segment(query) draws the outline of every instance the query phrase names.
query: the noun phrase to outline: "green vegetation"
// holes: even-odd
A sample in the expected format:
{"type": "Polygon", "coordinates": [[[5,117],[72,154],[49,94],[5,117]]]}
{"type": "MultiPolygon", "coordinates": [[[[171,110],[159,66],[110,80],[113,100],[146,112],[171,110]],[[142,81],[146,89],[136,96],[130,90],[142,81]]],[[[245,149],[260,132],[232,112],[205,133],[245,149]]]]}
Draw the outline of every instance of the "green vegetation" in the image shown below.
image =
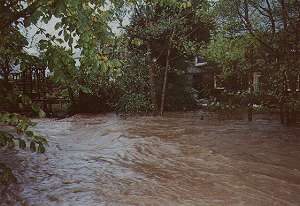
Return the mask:
{"type": "Polygon", "coordinates": [[[260,91],[253,95],[253,88],[250,87],[250,92],[247,94],[251,96],[252,101],[267,107],[279,107],[281,111],[281,116],[282,122],[286,121],[295,120],[295,117],[289,117],[295,115],[295,108],[299,106],[299,74],[300,70],[299,59],[299,51],[300,46],[299,41],[299,17],[300,5],[298,1],[274,0],[257,0],[253,1],[243,0],[233,0],[235,1],[219,0],[215,6],[218,19],[221,23],[219,24],[213,39],[204,50],[206,58],[218,63],[221,70],[225,77],[225,81],[230,82],[233,76],[236,79],[245,79],[251,82],[253,72],[259,72],[261,76],[260,83],[260,91]],[[284,113],[286,113],[287,119],[284,121],[284,113]]]}
{"type": "Polygon", "coordinates": [[[34,126],[35,124],[25,117],[14,113],[0,113],[0,124],[4,124],[15,127],[16,129],[16,133],[19,134],[17,138],[13,135],[7,132],[0,131],[0,147],[4,147],[13,148],[17,142],[20,149],[25,149],[26,147],[26,143],[28,143],[31,151],[34,152],[44,153],[45,151],[45,146],[43,145],[47,145],[47,140],[43,137],[34,133],[31,129],[30,131],[30,126],[34,126]]]}
{"type": "Polygon", "coordinates": [[[293,109],[299,107],[296,89],[299,84],[296,79],[299,74],[299,1],[274,0],[196,1],[188,0],[184,1],[168,0],[161,1],[123,0],[106,1],[70,0],[35,1],[18,0],[14,1],[1,1],[0,32],[1,42],[0,46],[1,104],[9,104],[12,110],[22,111],[22,108],[30,106],[33,112],[43,117],[43,111],[31,101],[30,96],[17,90],[9,80],[9,76],[18,65],[23,72],[33,67],[45,67],[51,71],[51,80],[59,90],[59,95],[70,100],[72,112],[95,112],[116,111],[129,113],[146,112],[158,112],[162,115],[165,109],[173,110],[194,109],[197,103],[197,91],[189,84],[185,74],[190,65],[188,61],[198,55],[203,56],[223,76],[225,91],[220,96],[209,90],[205,92],[209,97],[229,106],[247,105],[255,103],[270,106],[278,105],[282,110],[291,105],[293,109]],[[24,29],[34,27],[37,35],[43,36],[38,42],[39,56],[34,56],[25,49],[31,46],[25,36],[24,29]],[[251,80],[253,72],[261,72],[261,91],[256,94],[251,93],[251,80]],[[114,21],[118,21],[121,27],[118,35],[112,32],[109,24],[114,21]],[[50,33],[40,25],[55,21],[55,32],[50,33]],[[129,18],[129,23],[123,26],[124,17],[129,18]],[[288,94],[287,89],[292,90],[288,94]]]}

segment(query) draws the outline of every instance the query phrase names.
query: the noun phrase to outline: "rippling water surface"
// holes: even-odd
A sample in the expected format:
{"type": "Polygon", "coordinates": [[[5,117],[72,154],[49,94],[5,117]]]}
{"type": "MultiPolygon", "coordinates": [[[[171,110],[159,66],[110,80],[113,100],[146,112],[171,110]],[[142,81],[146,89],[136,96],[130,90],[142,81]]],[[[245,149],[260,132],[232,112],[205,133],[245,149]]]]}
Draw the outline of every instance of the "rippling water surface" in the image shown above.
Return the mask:
{"type": "Polygon", "coordinates": [[[2,161],[12,167],[19,181],[15,188],[7,190],[7,194],[3,194],[2,205],[59,206],[144,205],[153,205],[174,206],[178,205],[221,206],[271,206],[300,205],[300,128],[285,128],[276,121],[259,119],[251,123],[241,120],[229,120],[221,121],[215,118],[205,117],[203,121],[200,113],[172,113],[163,118],[159,117],[136,117],[122,118],[113,114],[109,115],[86,116],[80,115],[61,120],[38,120],[37,132],[47,136],[50,144],[46,154],[38,155],[27,152],[1,152],[2,161]]]}

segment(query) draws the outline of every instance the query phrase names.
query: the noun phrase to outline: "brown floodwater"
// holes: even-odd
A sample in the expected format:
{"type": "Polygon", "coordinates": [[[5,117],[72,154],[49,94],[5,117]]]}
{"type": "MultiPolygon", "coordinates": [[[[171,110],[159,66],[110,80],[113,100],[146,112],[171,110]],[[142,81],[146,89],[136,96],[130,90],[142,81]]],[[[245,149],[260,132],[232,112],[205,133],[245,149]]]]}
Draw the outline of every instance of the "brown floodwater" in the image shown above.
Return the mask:
{"type": "Polygon", "coordinates": [[[280,125],[278,121],[260,117],[251,123],[238,119],[221,119],[199,112],[192,113],[174,113],[168,114],[164,117],[133,117],[123,118],[113,114],[92,116],[80,115],[60,120],[47,119],[39,120],[35,130],[48,137],[49,145],[45,154],[40,155],[31,153],[27,151],[2,151],[0,160],[11,167],[19,182],[1,191],[0,205],[58,206],[145,205],[175,206],[177,205],[192,206],[295,206],[300,205],[300,127],[288,128],[280,125]]]}

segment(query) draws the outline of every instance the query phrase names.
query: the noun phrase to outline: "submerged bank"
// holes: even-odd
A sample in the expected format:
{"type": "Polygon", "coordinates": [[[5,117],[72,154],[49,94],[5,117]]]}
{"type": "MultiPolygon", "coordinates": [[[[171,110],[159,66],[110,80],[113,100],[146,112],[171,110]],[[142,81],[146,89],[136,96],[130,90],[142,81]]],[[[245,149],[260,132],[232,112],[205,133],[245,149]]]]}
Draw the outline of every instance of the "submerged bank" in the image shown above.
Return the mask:
{"type": "Polygon", "coordinates": [[[278,121],[257,116],[255,121],[251,123],[238,119],[224,120],[199,112],[195,113],[171,113],[163,117],[132,117],[122,118],[113,114],[92,116],[78,115],[69,118],[58,120],[47,119],[38,120],[37,131],[48,136],[50,146],[46,154],[40,155],[32,154],[24,155],[25,151],[15,152],[1,152],[1,161],[13,168],[18,182],[2,193],[2,200],[1,205],[85,205],[89,206],[100,205],[243,205],[256,205],[298,205],[300,201],[300,128],[288,128],[280,125],[278,121]]]}

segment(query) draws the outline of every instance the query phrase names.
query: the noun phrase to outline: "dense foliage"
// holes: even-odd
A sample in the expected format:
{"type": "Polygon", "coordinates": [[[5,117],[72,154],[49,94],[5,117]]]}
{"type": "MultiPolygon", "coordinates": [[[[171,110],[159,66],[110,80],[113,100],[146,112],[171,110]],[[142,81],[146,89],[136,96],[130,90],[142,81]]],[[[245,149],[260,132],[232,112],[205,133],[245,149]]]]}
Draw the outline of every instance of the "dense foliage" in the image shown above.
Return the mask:
{"type": "Polygon", "coordinates": [[[291,111],[295,115],[294,110],[298,105],[299,75],[300,71],[299,62],[300,47],[299,40],[300,34],[299,25],[300,3],[295,0],[290,1],[282,0],[257,0],[253,1],[245,0],[236,0],[232,1],[220,0],[214,6],[218,23],[218,27],[210,43],[203,48],[202,51],[206,58],[213,62],[217,63],[220,73],[225,79],[225,89],[233,91],[238,90],[241,92],[246,91],[249,87],[248,94],[243,100],[255,95],[255,103],[269,107],[278,106],[281,110],[291,111]],[[259,72],[260,76],[260,90],[258,94],[252,94],[253,73],[259,72]],[[229,85],[236,85],[234,89],[229,85]],[[246,85],[242,83],[246,81],[246,85]],[[232,81],[234,79],[239,81],[232,81]]]}
{"type": "MultiPolygon", "coordinates": [[[[125,29],[126,31],[125,35],[129,38],[129,45],[130,51],[134,50],[135,53],[143,54],[145,61],[144,73],[148,73],[149,80],[148,89],[148,96],[151,100],[151,106],[154,111],[160,109],[160,113],[163,114],[165,107],[170,110],[175,109],[183,109],[191,105],[189,100],[191,97],[188,86],[177,80],[185,79],[184,74],[189,65],[188,61],[196,55],[199,48],[209,39],[210,31],[213,27],[213,20],[209,13],[209,1],[151,1],[147,2],[137,1],[132,4],[133,10],[130,23],[125,29]],[[174,82],[169,82],[169,75],[176,76],[180,78],[173,78],[174,82]]],[[[135,55],[132,51],[129,55],[135,55]]]]}

